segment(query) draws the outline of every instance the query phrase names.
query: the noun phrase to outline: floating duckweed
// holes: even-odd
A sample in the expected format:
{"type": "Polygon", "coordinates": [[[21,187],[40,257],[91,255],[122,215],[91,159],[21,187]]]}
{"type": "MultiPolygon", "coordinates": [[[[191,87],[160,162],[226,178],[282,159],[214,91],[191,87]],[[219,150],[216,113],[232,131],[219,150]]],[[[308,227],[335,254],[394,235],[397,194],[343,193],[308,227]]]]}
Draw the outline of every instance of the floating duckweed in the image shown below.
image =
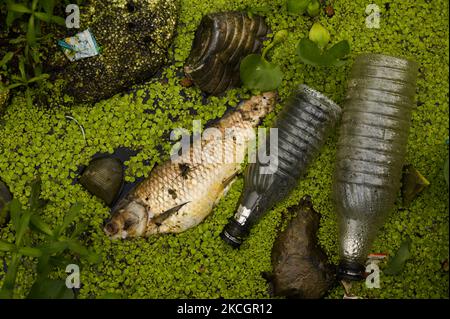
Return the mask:
{"type": "MultiPolygon", "coordinates": [[[[395,254],[403,238],[411,237],[411,257],[399,276],[381,276],[381,289],[367,289],[363,282],[353,284],[352,293],[364,298],[448,298],[448,273],[440,269],[441,262],[448,258],[448,216],[447,187],[442,175],[442,165],[448,150],[440,144],[448,137],[448,29],[441,27],[448,22],[448,1],[391,1],[388,9],[381,0],[371,1],[380,7],[381,18],[379,30],[365,28],[365,0],[346,0],[333,2],[335,14],[331,19],[322,13],[314,20],[306,16],[286,15],[285,0],[235,0],[225,1],[181,0],[181,10],[176,38],[169,59],[175,63],[163,70],[161,77],[147,82],[130,94],[118,95],[89,107],[78,105],[52,105],[54,111],[36,107],[27,107],[23,96],[14,96],[0,123],[0,179],[6,183],[14,196],[25,204],[30,191],[27,182],[39,173],[42,178],[42,197],[51,201],[44,211],[44,220],[52,225],[60,222],[65,211],[77,200],[84,204],[77,222],[90,226],[82,238],[83,242],[102,256],[102,262],[94,267],[82,261],[80,298],[99,298],[108,294],[132,298],[269,298],[267,283],[260,274],[271,271],[270,252],[278,231],[286,221],[287,208],[298,203],[303,196],[309,194],[315,208],[321,215],[319,241],[332,263],[338,264],[336,218],[330,199],[331,181],[337,136],[332,134],[321,153],[291,195],[278,205],[255,227],[239,251],[230,249],[218,236],[233,212],[243,187],[242,177],[237,180],[209,217],[199,226],[180,234],[133,240],[112,242],[102,233],[102,224],[109,215],[109,208],[77,184],[72,185],[72,178],[79,166],[88,164],[92,156],[99,152],[109,153],[121,145],[141,152],[127,163],[125,181],[132,182],[136,177],[147,175],[153,166],[167,159],[172,145],[169,136],[171,130],[180,126],[192,131],[192,120],[201,120],[203,124],[222,116],[224,112],[252,93],[243,89],[230,90],[220,97],[205,98],[197,87],[184,88],[180,85],[181,71],[190,50],[194,34],[204,14],[220,11],[238,10],[265,5],[275,9],[268,12],[266,20],[272,31],[289,30],[288,38],[269,53],[271,61],[280,66],[285,75],[279,90],[280,99],[284,100],[298,84],[304,83],[322,92],[338,103],[343,99],[351,60],[361,52],[371,52],[410,57],[420,63],[416,107],[413,116],[406,160],[426,175],[431,185],[405,209],[395,211],[387,221],[371,251],[395,254]],[[349,64],[339,68],[319,68],[299,63],[294,52],[299,39],[306,37],[315,20],[328,30],[333,41],[348,40],[352,48],[349,64]],[[78,127],[65,117],[69,113],[86,129],[86,145],[78,127]]],[[[18,273],[17,296],[26,296],[34,279],[34,263],[25,259],[18,273]]],[[[7,225],[0,230],[0,239],[12,240],[11,228],[7,225]]],[[[339,285],[329,293],[328,298],[342,298],[344,291],[339,285]]],[[[275,117],[272,113],[262,124],[269,126],[275,117]]],[[[0,286],[4,276],[4,269],[0,266],[0,286]]],[[[9,257],[0,251],[0,261],[9,257]]]]}

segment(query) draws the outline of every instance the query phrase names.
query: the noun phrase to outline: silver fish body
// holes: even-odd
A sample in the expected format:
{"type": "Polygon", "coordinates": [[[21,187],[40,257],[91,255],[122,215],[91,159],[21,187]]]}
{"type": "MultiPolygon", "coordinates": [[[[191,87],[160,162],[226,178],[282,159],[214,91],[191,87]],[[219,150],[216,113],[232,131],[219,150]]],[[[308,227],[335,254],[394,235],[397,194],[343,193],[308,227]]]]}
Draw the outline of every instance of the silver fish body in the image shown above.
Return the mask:
{"type": "Polygon", "coordinates": [[[231,184],[239,170],[249,144],[256,136],[255,129],[263,117],[272,110],[275,104],[276,94],[271,91],[260,96],[255,96],[239,105],[234,111],[226,115],[210,130],[205,130],[202,139],[193,143],[189,149],[175,161],[170,160],[152,170],[149,176],[132,190],[114,209],[110,221],[106,224],[104,229],[107,235],[113,238],[122,238],[148,236],[160,233],[180,233],[201,223],[211,212],[213,208],[231,184]],[[196,143],[200,143],[201,148],[196,147],[196,143]]]}

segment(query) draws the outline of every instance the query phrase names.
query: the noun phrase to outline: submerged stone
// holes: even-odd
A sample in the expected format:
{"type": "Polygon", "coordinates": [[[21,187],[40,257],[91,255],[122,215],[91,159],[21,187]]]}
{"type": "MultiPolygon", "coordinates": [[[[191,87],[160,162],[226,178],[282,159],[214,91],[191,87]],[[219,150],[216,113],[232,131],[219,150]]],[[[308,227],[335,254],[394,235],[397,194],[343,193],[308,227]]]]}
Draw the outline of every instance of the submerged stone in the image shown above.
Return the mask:
{"type": "Polygon", "coordinates": [[[317,240],[317,232],[319,225],[319,214],[315,212],[309,199],[302,199],[299,205],[292,208],[297,214],[289,223],[286,229],[280,234],[275,243],[272,250],[272,261],[273,269],[272,282],[275,295],[292,298],[315,299],[322,298],[335,282],[335,277],[331,267],[328,263],[326,255],[318,245],[317,240]]]}
{"type": "MultiPolygon", "coordinates": [[[[173,39],[178,13],[178,7],[177,0],[107,0],[103,1],[92,1],[86,7],[86,14],[81,11],[81,29],[73,29],[74,34],[89,28],[101,49],[101,53],[96,56],[72,62],[71,63],[58,48],[54,59],[49,62],[49,67],[55,70],[54,75],[54,80],[61,79],[65,81],[62,88],[63,92],[74,97],[75,102],[93,102],[107,98],[151,77],[167,62],[167,51],[173,39]]],[[[64,37],[71,36],[72,34],[64,34],[64,37]]]]}

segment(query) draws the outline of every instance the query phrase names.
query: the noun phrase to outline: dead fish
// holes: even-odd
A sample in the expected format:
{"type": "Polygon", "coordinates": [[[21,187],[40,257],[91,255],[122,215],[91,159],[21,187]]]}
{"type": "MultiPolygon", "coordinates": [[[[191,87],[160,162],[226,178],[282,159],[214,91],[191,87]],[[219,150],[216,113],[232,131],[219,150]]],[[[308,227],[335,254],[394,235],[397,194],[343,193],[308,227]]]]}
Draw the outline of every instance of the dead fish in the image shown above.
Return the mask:
{"type": "Polygon", "coordinates": [[[192,161],[197,154],[195,147],[191,147],[176,161],[168,161],[152,170],[149,176],[125,196],[112,211],[112,217],[106,224],[104,228],[105,233],[112,238],[145,237],[160,233],[180,233],[199,224],[208,216],[217,202],[228,189],[240,169],[241,163],[237,155],[244,156],[249,141],[255,138],[255,128],[266,114],[273,110],[275,104],[276,94],[272,92],[268,92],[241,103],[233,112],[227,114],[213,127],[218,135],[212,134],[209,138],[205,138],[205,131],[200,141],[202,149],[202,161],[192,161]],[[233,162],[225,159],[230,154],[237,157],[233,162]],[[230,128],[234,129],[235,134],[230,134],[230,128]]]}

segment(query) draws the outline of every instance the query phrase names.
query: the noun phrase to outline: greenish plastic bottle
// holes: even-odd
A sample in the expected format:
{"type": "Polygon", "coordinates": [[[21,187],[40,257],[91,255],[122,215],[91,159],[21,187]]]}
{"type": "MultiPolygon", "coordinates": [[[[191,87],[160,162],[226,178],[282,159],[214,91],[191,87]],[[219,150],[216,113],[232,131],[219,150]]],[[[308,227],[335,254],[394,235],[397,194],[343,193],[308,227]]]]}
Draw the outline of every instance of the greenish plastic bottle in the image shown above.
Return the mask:
{"type": "MultiPolygon", "coordinates": [[[[236,214],[225,227],[221,235],[222,239],[232,246],[239,247],[251,228],[262,216],[265,212],[269,210],[278,202],[285,198],[297,184],[299,180],[305,173],[308,165],[319,151],[340,116],[341,110],[339,106],[322,94],[306,86],[302,85],[288,100],[279,115],[276,122],[278,147],[275,156],[277,160],[277,165],[273,170],[269,170],[271,163],[264,163],[259,157],[255,162],[248,165],[245,175],[245,181],[244,190],[236,214]]],[[[267,143],[271,139],[265,139],[267,143]]]]}
{"type": "Polygon", "coordinates": [[[387,215],[393,208],[400,187],[401,175],[405,157],[412,110],[415,105],[414,99],[418,66],[413,61],[377,54],[365,54],[357,57],[353,66],[343,107],[343,113],[337,150],[333,189],[334,205],[338,215],[339,233],[339,248],[340,262],[337,275],[342,279],[358,280],[363,278],[367,256],[378,230],[382,226],[387,215]]]}

